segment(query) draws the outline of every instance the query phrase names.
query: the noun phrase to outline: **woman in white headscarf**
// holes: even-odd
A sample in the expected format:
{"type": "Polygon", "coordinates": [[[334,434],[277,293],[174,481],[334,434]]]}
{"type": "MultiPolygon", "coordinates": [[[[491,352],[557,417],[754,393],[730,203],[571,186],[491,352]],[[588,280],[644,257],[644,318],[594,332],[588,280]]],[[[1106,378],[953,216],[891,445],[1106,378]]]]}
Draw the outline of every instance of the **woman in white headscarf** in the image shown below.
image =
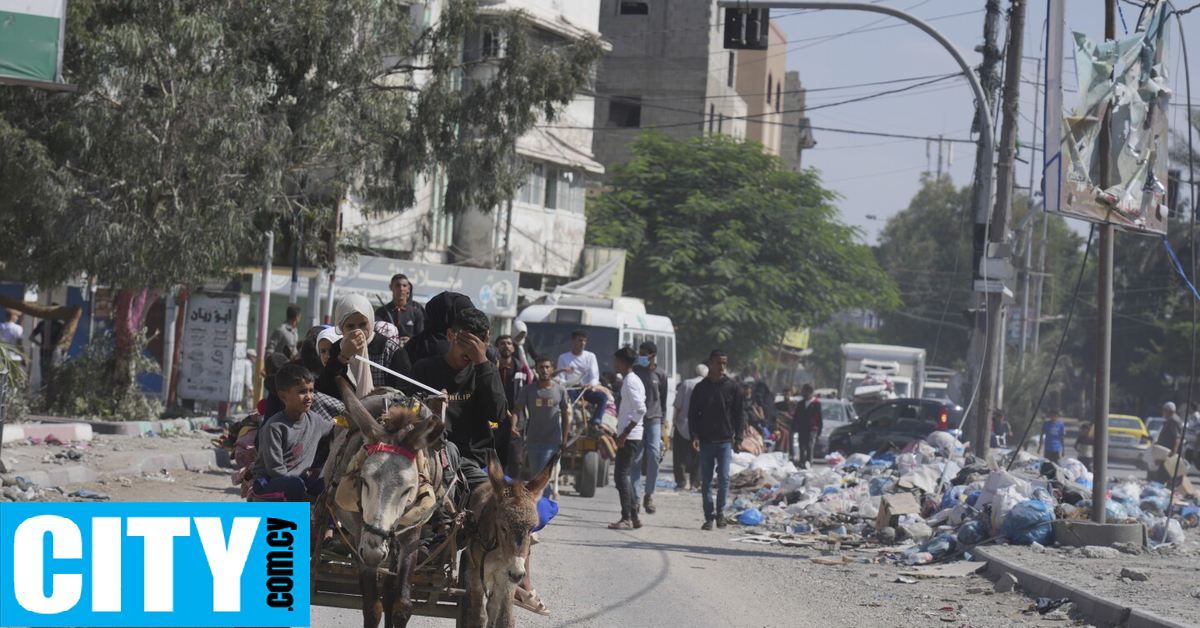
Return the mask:
{"type": "Polygon", "coordinates": [[[317,336],[317,349],[322,365],[327,365],[332,355],[332,346],[342,338],[338,328],[330,326],[323,329],[317,336]]]}
{"type": "Polygon", "coordinates": [[[359,295],[349,295],[341,300],[336,307],[334,321],[336,328],[343,336],[331,346],[329,360],[317,384],[317,389],[326,394],[341,398],[337,377],[346,377],[355,388],[356,395],[360,398],[369,394],[377,387],[400,388],[403,380],[354,358],[358,356],[405,375],[412,369],[406,353],[396,343],[384,335],[373,332],[374,313],[366,297],[359,295]]]}

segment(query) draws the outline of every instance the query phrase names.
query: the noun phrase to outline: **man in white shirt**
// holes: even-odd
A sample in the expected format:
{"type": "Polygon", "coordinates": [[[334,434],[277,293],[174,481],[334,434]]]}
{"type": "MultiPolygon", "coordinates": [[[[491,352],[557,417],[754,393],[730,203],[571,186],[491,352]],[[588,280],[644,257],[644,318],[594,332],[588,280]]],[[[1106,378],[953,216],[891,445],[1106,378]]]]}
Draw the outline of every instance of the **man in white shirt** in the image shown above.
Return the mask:
{"type": "Polygon", "coordinates": [[[639,500],[630,475],[631,468],[639,462],[643,432],[643,421],[647,411],[645,387],[640,378],[631,373],[637,357],[632,348],[623,347],[614,354],[614,366],[623,378],[617,428],[619,435],[616,442],[617,448],[614,475],[614,482],[620,498],[622,512],[620,521],[607,526],[611,529],[623,530],[640,528],[639,500]]]}
{"type": "Polygon", "coordinates": [[[599,383],[599,368],[597,359],[594,353],[586,350],[588,334],[584,329],[572,331],[572,350],[561,354],[558,358],[555,375],[565,382],[582,373],[580,384],[583,388],[569,390],[571,401],[575,402],[581,394],[586,402],[593,406],[592,424],[600,424],[608,398],[603,392],[594,389],[599,383]]]}

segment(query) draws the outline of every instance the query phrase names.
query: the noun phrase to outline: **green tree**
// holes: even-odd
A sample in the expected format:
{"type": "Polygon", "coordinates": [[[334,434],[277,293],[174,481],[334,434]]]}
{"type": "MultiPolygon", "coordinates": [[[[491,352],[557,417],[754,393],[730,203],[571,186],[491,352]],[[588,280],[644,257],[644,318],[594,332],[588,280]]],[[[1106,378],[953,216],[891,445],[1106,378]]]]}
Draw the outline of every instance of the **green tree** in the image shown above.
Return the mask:
{"type": "Polygon", "coordinates": [[[834,193],[822,188],[814,170],[797,175],[784,169],[781,160],[764,152],[762,146],[717,136],[680,140],[646,132],[633,143],[631,161],[614,167],[611,189],[588,204],[589,243],[628,249],[627,292],[645,300],[650,311],[670,316],[678,328],[680,357],[702,360],[713,347],[725,348],[734,364],[744,364],[763,351],[774,348],[788,328],[821,324],[833,313],[852,307],[890,307],[895,301],[895,288],[859,241],[860,232],[839,222],[834,193]]]}
{"type": "Polygon", "coordinates": [[[76,0],[68,10],[64,76],[79,92],[67,94],[8,87],[0,94],[0,262],[6,279],[52,287],[84,274],[119,289],[116,360],[123,377],[115,395],[126,394],[133,386],[131,350],[154,289],[222,277],[243,262],[255,262],[260,231],[274,227],[289,235],[297,212],[314,235],[329,225],[342,189],[354,184],[375,211],[402,211],[412,205],[418,176],[441,166],[448,174],[447,211],[490,207],[513,193],[518,175],[510,158],[517,139],[542,118],[552,118],[586,84],[601,47],[596,40],[542,41],[520,15],[480,17],[472,0],[449,0],[433,25],[424,24],[409,4],[371,0],[183,0],[76,0]],[[483,59],[469,42],[485,26],[505,34],[503,57],[483,59]]]}

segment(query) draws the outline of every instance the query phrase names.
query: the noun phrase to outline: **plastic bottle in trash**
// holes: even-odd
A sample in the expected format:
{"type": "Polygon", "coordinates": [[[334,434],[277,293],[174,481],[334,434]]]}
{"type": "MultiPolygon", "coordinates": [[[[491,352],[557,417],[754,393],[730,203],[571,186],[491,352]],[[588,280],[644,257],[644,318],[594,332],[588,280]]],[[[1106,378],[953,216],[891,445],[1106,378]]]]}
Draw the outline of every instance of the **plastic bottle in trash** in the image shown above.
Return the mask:
{"type": "Polygon", "coordinates": [[[919,552],[911,555],[906,561],[908,565],[912,565],[925,564],[933,561],[933,554],[928,552],[919,552]]]}

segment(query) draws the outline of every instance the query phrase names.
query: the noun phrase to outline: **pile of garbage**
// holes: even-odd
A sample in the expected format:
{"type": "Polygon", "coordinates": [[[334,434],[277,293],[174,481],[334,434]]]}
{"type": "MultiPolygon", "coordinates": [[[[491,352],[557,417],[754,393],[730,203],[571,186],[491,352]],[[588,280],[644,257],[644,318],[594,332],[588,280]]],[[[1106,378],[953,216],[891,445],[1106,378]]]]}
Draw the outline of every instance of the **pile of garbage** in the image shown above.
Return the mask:
{"type": "MultiPolygon", "coordinates": [[[[827,466],[799,469],[781,452],[753,455],[746,453],[734,454],[731,467],[732,511],[739,523],[769,532],[825,536],[839,541],[872,543],[897,550],[895,560],[917,565],[966,555],[972,547],[989,542],[1048,546],[1054,542],[1054,520],[1090,519],[1093,476],[1078,459],[1065,459],[1056,464],[1022,451],[995,451],[987,460],[967,454],[965,445],[948,432],[935,432],[926,439],[914,441],[904,449],[843,457],[835,452],[826,457],[827,466]]],[[[1125,480],[1112,485],[1106,507],[1108,522],[1145,524],[1152,545],[1183,544],[1185,527],[1196,527],[1200,516],[1200,494],[1186,481],[1176,492],[1172,517],[1166,516],[1172,493],[1163,484],[1125,480]]],[[[789,535],[771,534],[774,539],[789,535]]]]}

